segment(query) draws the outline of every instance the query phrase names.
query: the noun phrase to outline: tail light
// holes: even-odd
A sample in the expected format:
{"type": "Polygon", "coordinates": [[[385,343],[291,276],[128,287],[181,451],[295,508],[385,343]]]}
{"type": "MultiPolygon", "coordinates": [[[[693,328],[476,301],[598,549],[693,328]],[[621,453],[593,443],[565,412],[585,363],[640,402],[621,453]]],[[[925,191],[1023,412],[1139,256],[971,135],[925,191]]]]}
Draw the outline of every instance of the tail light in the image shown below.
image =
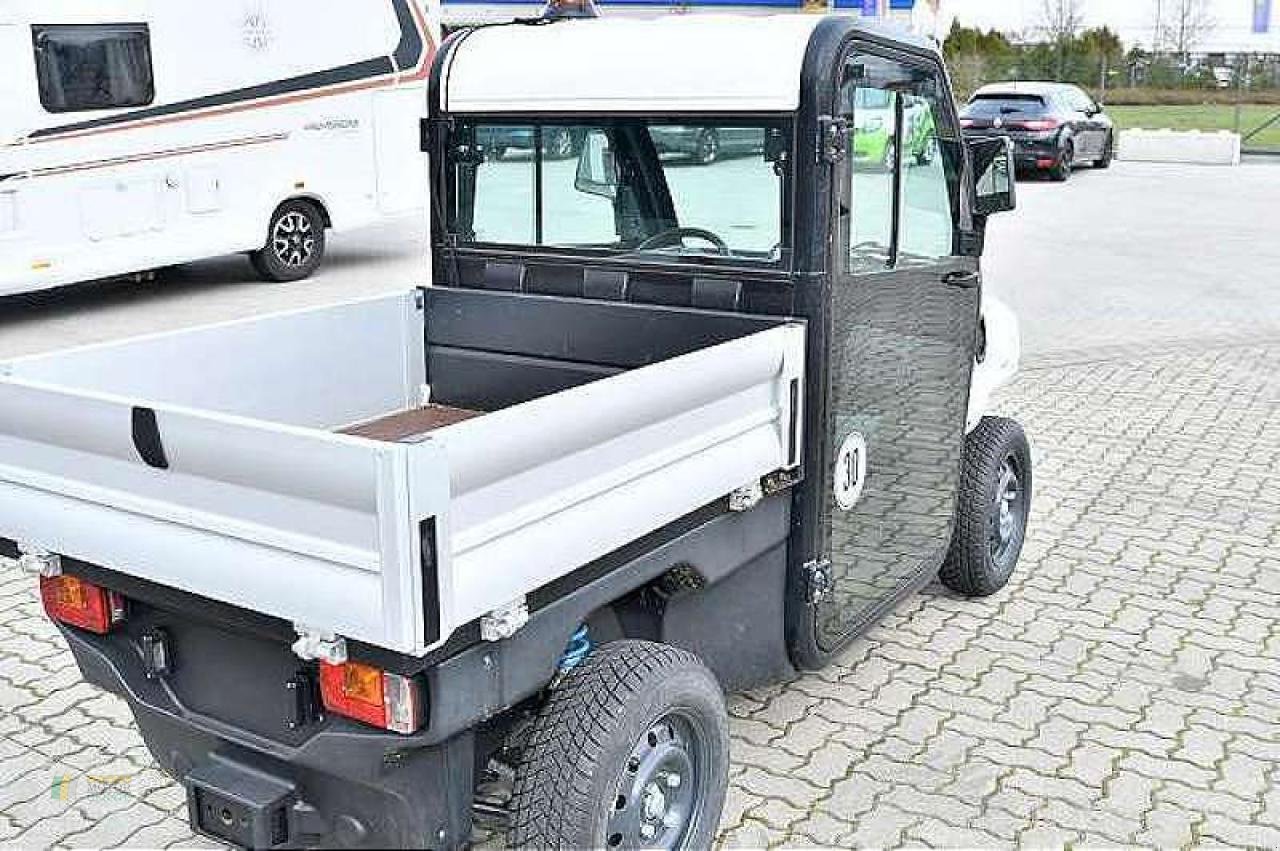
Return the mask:
{"type": "Polygon", "coordinates": [[[321,700],[328,711],[384,729],[406,734],[415,732],[422,726],[424,715],[420,684],[412,678],[390,673],[369,665],[353,662],[337,664],[322,662],[320,668],[321,700]]]}
{"type": "Polygon", "coordinates": [[[960,118],[960,124],[962,128],[970,128],[974,126],[976,122],[970,118],[960,118]]]}
{"type": "Polygon", "coordinates": [[[1009,125],[1012,127],[1019,127],[1022,129],[1030,131],[1046,131],[1058,128],[1062,123],[1055,119],[1031,119],[1009,125]]]}
{"type": "Polygon", "coordinates": [[[53,620],[100,634],[105,634],[126,618],[125,598],[120,594],[95,585],[74,576],[63,575],[39,578],[42,602],[48,616],[53,620]]]}

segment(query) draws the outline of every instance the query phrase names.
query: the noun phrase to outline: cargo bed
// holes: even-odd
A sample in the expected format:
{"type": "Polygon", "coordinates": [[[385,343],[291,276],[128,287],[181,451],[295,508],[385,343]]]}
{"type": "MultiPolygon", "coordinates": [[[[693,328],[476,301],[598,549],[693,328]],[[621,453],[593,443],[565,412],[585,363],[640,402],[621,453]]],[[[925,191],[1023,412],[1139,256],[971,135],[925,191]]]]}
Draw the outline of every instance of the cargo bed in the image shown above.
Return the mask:
{"type": "Polygon", "coordinates": [[[702,311],[509,293],[429,288],[19,360],[0,365],[0,536],[285,620],[299,626],[418,656],[439,645],[458,628],[774,471],[798,466],[804,331],[798,323],[702,311]]]}

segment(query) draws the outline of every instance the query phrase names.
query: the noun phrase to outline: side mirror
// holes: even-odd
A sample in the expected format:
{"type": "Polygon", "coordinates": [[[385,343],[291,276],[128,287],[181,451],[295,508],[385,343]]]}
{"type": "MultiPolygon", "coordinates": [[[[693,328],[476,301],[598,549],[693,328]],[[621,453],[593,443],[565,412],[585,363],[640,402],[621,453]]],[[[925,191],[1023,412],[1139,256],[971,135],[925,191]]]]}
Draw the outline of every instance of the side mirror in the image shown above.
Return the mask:
{"type": "Polygon", "coordinates": [[[578,191],[607,198],[612,200],[616,199],[620,179],[616,160],[610,146],[608,137],[602,130],[590,130],[584,138],[578,160],[575,181],[575,187],[578,191]]]}
{"type": "Polygon", "coordinates": [[[975,178],[972,211],[976,216],[986,216],[996,213],[1010,211],[1016,209],[1016,186],[1013,147],[1012,140],[1006,137],[980,137],[966,140],[975,178]]]}

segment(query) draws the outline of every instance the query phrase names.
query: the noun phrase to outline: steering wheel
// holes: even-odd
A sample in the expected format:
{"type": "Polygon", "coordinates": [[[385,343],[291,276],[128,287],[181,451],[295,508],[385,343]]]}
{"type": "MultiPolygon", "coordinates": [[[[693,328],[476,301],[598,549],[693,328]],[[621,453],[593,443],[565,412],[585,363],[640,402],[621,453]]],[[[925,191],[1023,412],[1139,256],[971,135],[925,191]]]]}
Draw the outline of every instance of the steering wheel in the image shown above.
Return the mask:
{"type": "Polygon", "coordinates": [[[721,255],[726,255],[730,252],[727,244],[720,236],[706,229],[694,227],[674,227],[647,238],[637,245],[634,250],[640,251],[673,245],[681,244],[685,238],[699,238],[711,243],[721,255]]]}

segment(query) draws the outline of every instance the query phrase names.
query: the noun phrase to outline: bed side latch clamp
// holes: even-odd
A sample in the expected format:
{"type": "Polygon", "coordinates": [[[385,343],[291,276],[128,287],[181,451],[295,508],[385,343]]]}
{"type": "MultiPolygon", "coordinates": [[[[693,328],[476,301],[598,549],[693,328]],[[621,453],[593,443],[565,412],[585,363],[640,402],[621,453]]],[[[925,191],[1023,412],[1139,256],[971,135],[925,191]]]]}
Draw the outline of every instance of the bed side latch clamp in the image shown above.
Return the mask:
{"type": "Polygon", "coordinates": [[[19,542],[18,546],[19,552],[17,563],[19,569],[28,574],[46,578],[50,578],[62,575],[63,571],[61,558],[59,555],[37,547],[19,542]]]}
{"type": "Polygon", "coordinates": [[[299,637],[291,646],[292,651],[304,661],[320,661],[336,665],[345,663],[348,658],[346,642],[344,638],[331,633],[304,626],[295,625],[294,628],[299,637]]]}
{"type": "Polygon", "coordinates": [[[526,625],[529,619],[529,611],[527,605],[526,598],[522,597],[502,606],[481,617],[481,638],[487,642],[496,642],[509,638],[526,625]]]}

